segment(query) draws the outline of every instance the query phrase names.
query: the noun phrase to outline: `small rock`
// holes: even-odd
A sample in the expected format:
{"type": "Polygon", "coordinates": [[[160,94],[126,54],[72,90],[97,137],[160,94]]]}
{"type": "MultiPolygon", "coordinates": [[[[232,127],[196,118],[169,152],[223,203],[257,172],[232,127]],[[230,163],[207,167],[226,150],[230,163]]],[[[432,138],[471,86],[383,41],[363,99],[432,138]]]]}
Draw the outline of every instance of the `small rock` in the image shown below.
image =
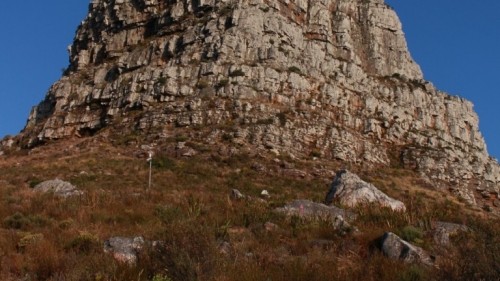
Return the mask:
{"type": "Polygon", "coordinates": [[[294,168],[294,164],[290,163],[286,161],[282,161],[280,165],[282,167],[280,168],[287,169],[292,169],[294,168]]]}
{"type": "Polygon", "coordinates": [[[199,153],[194,149],[193,148],[186,145],[186,142],[178,142],[176,145],[175,150],[176,148],[176,155],[186,157],[190,157],[194,156],[199,153]]]}
{"type": "Polygon", "coordinates": [[[279,156],[280,154],[280,152],[276,149],[274,148],[269,151],[272,152],[274,155],[279,156]]]}
{"type": "Polygon", "coordinates": [[[307,177],[307,173],[301,170],[297,169],[285,169],[283,172],[283,174],[290,177],[301,178],[305,178],[307,177]]]}
{"type": "Polygon", "coordinates": [[[496,199],[497,200],[494,200],[492,204],[493,204],[494,207],[500,207],[500,200],[496,199]]]}
{"type": "Polygon", "coordinates": [[[460,232],[464,232],[469,230],[469,228],[464,225],[445,222],[436,222],[434,230],[434,241],[438,244],[445,246],[449,245],[450,243],[450,236],[456,235],[460,232]]]}
{"type": "Polygon", "coordinates": [[[388,207],[395,211],[405,211],[406,209],[405,205],[401,201],[395,200],[379,190],[373,185],[362,180],[356,175],[346,170],[342,170],[337,172],[325,200],[326,204],[331,204],[334,199],[337,197],[344,206],[354,207],[360,204],[367,203],[376,203],[384,207],[388,207]]]}
{"type": "Polygon", "coordinates": [[[232,248],[230,243],[226,241],[222,241],[224,242],[219,243],[218,248],[220,254],[227,256],[229,256],[231,253],[232,248]]]}
{"type": "Polygon", "coordinates": [[[236,200],[240,200],[245,198],[246,196],[242,194],[239,190],[235,189],[232,189],[230,197],[232,198],[230,199],[236,200]]]}
{"type": "Polygon", "coordinates": [[[341,235],[344,235],[350,232],[358,232],[358,229],[352,226],[345,220],[343,216],[339,215],[333,219],[333,228],[339,231],[341,235]]]}
{"type": "Polygon", "coordinates": [[[181,155],[185,157],[191,157],[196,155],[197,153],[197,151],[195,149],[188,147],[184,149],[182,149],[182,153],[181,155]]]}
{"type": "Polygon", "coordinates": [[[108,240],[104,242],[104,253],[112,254],[115,259],[120,262],[126,263],[130,265],[135,265],[138,259],[137,255],[143,248],[145,241],[142,237],[137,237],[130,238],[124,237],[113,237],[108,240]]]}
{"type": "Polygon", "coordinates": [[[270,222],[266,222],[264,225],[264,229],[269,232],[271,232],[275,231],[279,229],[279,226],[275,224],[270,222]]]}
{"type": "Polygon", "coordinates": [[[481,194],[484,199],[488,199],[492,197],[491,193],[488,191],[485,191],[481,192],[481,194]]]}
{"type": "Polygon", "coordinates": [[[53,180],[45,181],[35,186],[34,189],[37,192],[47,193],[48,192],[53,192],[55,195],[66,198],[66,197],[82,195],[83,193],[82,191],[78,190],[75,186],[68,182],[63,181],[59,179],[57,179],[53,180]]]}
{"type": "Polygon", "coordinates": [[[6,141],[2,143],[6,148],[12,148],[15,142],[14,139],[7,139],[6,141]]]}
{"type": "Polygon", "coordinates": [[[182,149],[186,147],[186,142],[177,142],[175,149],[177,150],[182,149]]]}
{"type": "Polygon", "coordinates": [[[144,144],[142,145],[141,146],[141,150],[148,151],[150,151],[154,148],[150,145],[144,144]]]}
{"type": "Polygon", "coordinates": [[[266,190],[262,190],[261,194],[260,195],[265,198],[270,198],[270,195],[268,191],[266,190]]]}
{"type": "Polygon", "coordinates": [[[387,232],[379,239],[380,243],[380,248],[383,253],[388,257],[395,260],[401,260],[408,263],[416,263],[418,262],[427,265],[433,265],[435,259],[425,251],[421,248],[413,245],[405,241],[395,234],[390,232],[387,232]]]}
{"type": "Polygon", "coordinates": [[[266,170],[265,166],[259,163],[254,163],[251,165],[251,169],[256,170],[254,171],[262,172],[266,171],[266,170]]]}
{"type": "Polygon", "coordinates": [[[484,205],[483,208],[484,211],[488,212],[492,212],[493,210],[493,208],[492,207],[488,205],[484,205]]]}

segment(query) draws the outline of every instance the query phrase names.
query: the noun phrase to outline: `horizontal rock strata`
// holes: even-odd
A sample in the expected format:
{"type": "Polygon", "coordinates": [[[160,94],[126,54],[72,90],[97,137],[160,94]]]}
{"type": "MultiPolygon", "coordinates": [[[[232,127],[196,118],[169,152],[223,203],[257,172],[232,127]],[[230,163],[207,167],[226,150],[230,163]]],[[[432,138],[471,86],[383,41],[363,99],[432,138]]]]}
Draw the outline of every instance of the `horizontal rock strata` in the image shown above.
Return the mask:
{"type": "Polygon", "coordinates": [[[197,0],[160,1],[156,0],[93,0],[87,17],[79,27],[73,44],[70,48],[70,65],[62,78],[52,86],[44,100],[34,108],[21,138],[22,145],[32,146],[44,141],[76,135],[92,135],[107,127],[113,126],[123,135],[138,133],[154,134],[161,138],[185,128],[202,129],[198,136],[206,142],[228,140],[239,145],[247,145],[302,155],[311,154],[370,167],[393,166],[415,169],[438,186],[448,187],[474,205],[479,192],[499,197],[500,169],[497,162],[489,157],[478,126],[478,119],[471,102],[439,91],[423,78],[421,71],[408,52],[400,21],[393,10],[381,0],[197,0]]]}

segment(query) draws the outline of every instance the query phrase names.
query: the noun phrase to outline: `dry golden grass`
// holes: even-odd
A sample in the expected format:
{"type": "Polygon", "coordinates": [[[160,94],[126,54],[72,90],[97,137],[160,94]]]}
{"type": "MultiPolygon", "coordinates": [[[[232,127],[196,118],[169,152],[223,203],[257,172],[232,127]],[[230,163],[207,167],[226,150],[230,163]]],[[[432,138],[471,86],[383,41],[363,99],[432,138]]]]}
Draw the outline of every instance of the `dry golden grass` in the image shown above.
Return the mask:
{"type": "MultiPolygon", "coordinates": [[[[166,149],[155,157],[152,189],[147,189],[148,167],[145,159],[133,156],[136,148],[129,146],[114,146],[86,139],[79,141],[69,141],[43,146],[28,154],[19,153],[0,160],[0,280],[7,280],[92,280],[391,280],[497,280],[500,273],[499,224],[496,218],[481,218],[451,197],[418,184],[418,177],[411,172],[394,169],[374,173],[358,172],[389,194],[405,202],[408,208],[407,214],[400,214],[373,206],[365,206],[353,210],[359,215],[353,223],[361,232],[344,234],[334,231],[329,222],[288,219],[272,210],[291,200],[299,198],[322,200],[331,179],[309,176],[304,178],[287,176],[272,159],[245,152],[230,156],[218,154],[208,149],[203,154],[190,158],[177,157],[166,149]],[[419,246],[441,255],[438,260],[440,268],[431,268],[389,260],[373,248],[373,241],[387,230],[414,240],[419,246]],[[111,236],[139,236],[151,241],[163,241],[162,248],[148,248],[140,254],[138,263],[135,267],[121,264],[102,252],[102,243],[111,236]],[[427,232],[436,220],[466,223],[473,231],[453,238],[457,246],[452,250],[441,251],[427,232]],[[82,196],[64,199],[48,194],[35,194],[31,189],[36,183],[57,177],[69,181],[85,192],[82,196]],[[256,198],[262,189],[268,189],[272,196],[267,202],[230,200],[228,194],[233,187],[256,198]],[[230,254],[221,254],[218,247],[223,240],[232,243],[230,254]],[[267,168],[269,172],[258,172],[250,167],[257,161],[267,168]],[[262,225],[267,222],[278,224],[278,230],[268,231],[262,225]],[[313,246],[315,240],[322,246],[313,246]]],[[[339,163],[285,159],[304,171],[320,166],[333,170],[339,168],[339,163]]]]}

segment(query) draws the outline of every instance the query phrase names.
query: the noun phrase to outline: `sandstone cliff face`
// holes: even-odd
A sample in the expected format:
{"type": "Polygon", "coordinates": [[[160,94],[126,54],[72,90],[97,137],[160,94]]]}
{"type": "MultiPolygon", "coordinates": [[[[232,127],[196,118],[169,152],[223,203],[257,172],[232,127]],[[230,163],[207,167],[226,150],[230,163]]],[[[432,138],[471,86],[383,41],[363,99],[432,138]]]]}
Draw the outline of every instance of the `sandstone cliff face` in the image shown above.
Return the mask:
{"type": "Polygon", "coordinates": [[[70,49],[70,65],[64,77],[52,86],[44,101],[33,109],[22,137],[28,145],[74,135],[93,134],[112,124],[122,124],[124,133],[138,131],[163,137],[180,128],[203,128],[205,141],[212,142],[225,138],[236,144],[253,146],[304,155],[313,151],[323,157],[372,167],[398,165],[418,170],[437,186],[442,183],[473,204],[479,195],[499,197],[500,169],[496,161],[488,156],[482,136],[478,129],[478,118],[469,101],[440,92],[422,78],[421,70],[409,55],[401,25],[394,11],[380,0],[93,0],[87,17],[78,29],[74,42],[70,49]]]}

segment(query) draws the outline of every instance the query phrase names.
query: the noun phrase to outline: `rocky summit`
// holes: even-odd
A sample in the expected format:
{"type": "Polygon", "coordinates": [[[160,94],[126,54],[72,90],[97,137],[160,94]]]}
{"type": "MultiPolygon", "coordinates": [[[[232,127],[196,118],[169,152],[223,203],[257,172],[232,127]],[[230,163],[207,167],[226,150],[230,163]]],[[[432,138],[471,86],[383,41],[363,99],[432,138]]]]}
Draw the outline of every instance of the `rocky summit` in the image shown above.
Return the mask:
{"type": "Polygon", "coordinates": [[[51,140],[100,134],[108,136],[146,135],[152,144],[181,133],[209,144],[228,143],[235,148],[248,147],[301,157],[313,156],[367,169],[382,167],[399,167],[418,171],[426,182],[434,188],[449,190],[475,206],[480,199],[487,203],[498,199],[500,183],[500,165],[488,155],[472,103],[460,97],[445,94],[423,79],[422,71],[409,54],[401,24],[394,10],[381,0],[92,0],[88,15],[78,28],[70,53],[70,64],[62,78],[51,87],[44,100],[33,109],[25,129],[15,140],[18,146],[30,148],[51,140]]]}

